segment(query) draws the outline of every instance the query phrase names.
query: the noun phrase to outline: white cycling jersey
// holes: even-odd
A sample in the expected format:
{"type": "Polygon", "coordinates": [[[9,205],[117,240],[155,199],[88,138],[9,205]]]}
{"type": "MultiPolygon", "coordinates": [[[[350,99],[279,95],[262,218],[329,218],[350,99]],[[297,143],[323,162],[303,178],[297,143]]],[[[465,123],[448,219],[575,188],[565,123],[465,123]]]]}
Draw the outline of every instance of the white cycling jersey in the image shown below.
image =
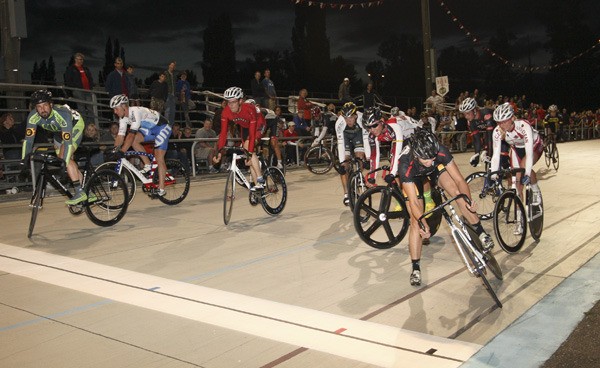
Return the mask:
{"type": "Polygon", "coordinates": [[[395,117],[396,118],[396,122],[400,127],[402,132],[402,136],[405,138],[409,137],[413,134],[415,129],[421,126],[418,121],[408,116],[403,112],[400,112],[400,115],[395,117]]]}
{"type": "MultiPolygon", "coordinates": [[[[347,125],[344,117],[340,115],[337,120],[335,124],[335,129],[337,138],[338,152],[338,156],[341,163],[345,160],[345,143],[344,132],[347,125]]],[[[363,147],[355,150],[357,152],[364,152],[366,157],[370,157],[371,152],[369,143],[368,139],[369,133],[363,126],[362,119],[363,113],[357,110],[357,118],[356,123],[362,132],[363,147]]]]}
{"type": "Polygon", "coordinates": [[[119,128],[118,135],[124,136],[127,131],[127,126],[129,125],[131,130],[136,132],[143,128],[150,130],[159,124],[160,118],[160,114],[156,111],[149,109],[145,107],[135,106],[130,106],[128,115],[124,117],[119,120],[119,128]]]}
{"type": "MultiPolygon", "coordinates": [[[[514,127],[512,131],[503,132],[500,128],[500,125],[495,127],[492,134],[493,148],[493,154],[491,164],[491,171],[497,171],[499,167],[501,150],[501,141],[504,140],[512,147],[516,148],[525,149],[525,155],[526,159],[525,168],[525,175],[530,176],[533,165],[534,145],[539,142],[540,138],[538,132],[525,120],[514,120],[514,127]]],[[[514,167],[518,167],[518,164],[514,164],[518,159],[513,149],[511,155],[511,162],[514,167]]]]}

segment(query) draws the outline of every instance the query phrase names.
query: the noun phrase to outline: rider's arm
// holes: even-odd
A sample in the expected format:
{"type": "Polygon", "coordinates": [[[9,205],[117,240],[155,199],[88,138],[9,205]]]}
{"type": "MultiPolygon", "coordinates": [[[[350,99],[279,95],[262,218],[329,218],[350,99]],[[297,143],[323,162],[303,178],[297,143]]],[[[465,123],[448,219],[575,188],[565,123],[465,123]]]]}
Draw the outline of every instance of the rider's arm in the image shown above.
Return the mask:
{"type": "Polygon", "coordinates": [[[37,128],[37,123],[41,119],[35,110],[34,110],[29,114],[26,125],[25,135],[22,147],[22,159],[24,159],[32,150],[37,128]]]}
{"type": "Polygon", "coordinates": [[[399,163],[399,159],[402,152],[403,140],[403,136],[402,131],[398,124],[393,124],[389,126],[394,130],[396,138],[392,143],[391,149],[392,155],[390,169],[390,174],[396,176],[398,171],[399,163]]]}
{"type": "Polygon", "coordinates": [[[530,176],[533,165],[534,154],[533,152],[534,138],[533,129],[527,122],[521,122],[517,125],[516,123],[515,128],[518,132],[524,136],[525,150],[525,175],[530,176]]]}
{"type": "Polygon", "coordinates": [[[492,135],[493,149],[493,153],[490,168],[492,172],[499,169],[501,150],[501,143],[502,139],[499,126],[494,128],[492,135]]]}
{"type": "Polygon", "coordinates": [[[338,154],[339,162],[343,162],[345,159],[345,151],[344,134],[344,130],[346,126],[346,124],[345,120],[343,116],[339,116],[335,124],[335,128],[337,139],[338,150],[338,154]]]}
{"type": "MultiPolygon", "coordinates": [[[[373,136],[369,136],[370,156],[365,156],[369,161],[370,165],[370,169],[373,170],[379,167],[380,159],[380,144],[378,138],[373,136]]],[[[368,179],[375,178],[375,173],[370,173],[367,178],[368,179]]]]}

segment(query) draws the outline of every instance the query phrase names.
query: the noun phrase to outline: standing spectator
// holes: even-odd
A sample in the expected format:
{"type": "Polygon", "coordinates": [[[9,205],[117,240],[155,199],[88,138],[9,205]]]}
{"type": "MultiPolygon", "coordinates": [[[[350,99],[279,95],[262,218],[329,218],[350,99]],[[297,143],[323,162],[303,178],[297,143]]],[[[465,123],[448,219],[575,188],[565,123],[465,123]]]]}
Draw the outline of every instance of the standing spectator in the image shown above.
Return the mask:
{"type": "Polygon", "coordinates": [[[139,96],[138,87],[136,83],[136,79],[134,73],[134,66],[130,64],[127,67],[127,75],[126,73],[128,83],[128,87],[130,102],[130,106],[141,106],[140,98],[139,96]]]}
{"type": "Polygon", "coordinates": [[[344,103],[352,101],[350,94],[350,82],[349,78],[346,77],[340,85],[339,88],[338,93],[338,97],[341,103],[344,103]]]}
{"type": "Polygon", "coordinates": [[[303,119],[305,124],[308,124],[311,120],[311,111],[312,103],[307,100],[308,90],[304,88],[299,91],[299,96],[297,104],[298,115],[303,119]]]}
{"type": "Polygon", "coordinates": [[[458,133],[454,135],[454,141],[457,146],[457,150],[462,152],[466,150],[466,136],[468,129],[468,122],[464,114],[460,113],[458,118],[455,124],[455,131],[458,133]]]}
{"type": "Polygon", "coordinates": [[[107,75],[105,83],[105,89],[108,93],[110,98],[111,97],[122,94],[128,96],[129,96],[128,84],[128,80],[126,72],[123,68],[123,60],[119,57],[117,57],[114,63],[115,69],[107,75]]]}
{"type": "Polygon", "coordinates": [[[85,121],[91,121],[94,115],[93,111],[91,90],[93,86],[93,78],[89,68],[83,65],[84,61],[84,56],[81,52],[74,55],[74,63],[68,66],[64,76],[65,86],[78,89],[72,91],[73,98],[84,101],[86,101],[76,105],[77,109],[83,116],[85,121]],[[83,90],[91,91],[90,92],[82,91],[83,90]]]}
{"type": "Polygon", "coordinates": [[[187,81],[187,74],[185,71],[181,73],[180,79],[177,81],[176,88],[176,92],[184,115],[184,119],[187,126],[191,126],[191,123],[189,115],[189,104],[191,97],[191,87],[189,81],[187,81]]]}
{"type": "Polygon", "coordinates": [[[268,107],[264,105],[264,101],[266,96],[265,90],[261,82],[261,75],[260,71],[255,71],[254,76],[254,77],[251,81],[251,91],[253,99],[257,102],[263,107],[268,107]]]}
{"type": "MultiPolygon", "coordinates": [[[[8,144],[19,144],[23,137],[18,133],[14,127],[15,122],[13,117],[11,113],[4,113],[0,118],[0,141],[3,145],[8,144]]],[[[21,159],[21,148],[15,147],[11,148],[2,148],[3,154],[5,159],[21,159]]]]}
{"type": "Polygon", "coordinates": [[[176,62],[172,61],[168,66],[168,68],[165,72],[166,80],[165,80],[168,88],[168,92],[166,101],[165,112],[166,117],[170,124],[173,124],[175,120],[176,100],[175,98],[176,86],[176,77],[175,72],[176,62]]]}
{"type": "MultiPolygon", "coordinates": [[[[196,147],[195,155],[196,159],[207,160],[209,167],[209,172],[212,173],[217,172],[212,163],[213,157],[215,156],[216,148],[216,141],[199,141],[196,147]]],[[[211,119],[206,119],[202,128],[197,130],[195,136],[197,138],[211,139],[215,139],[217,136],[216,132],[212,129],[213,123],[211,119]]]]}
{"type": "Polygon", "coordinates": [[[363,104],[364,110],[365,110],[371,107],[374,107],[376,103],[382,103],[382,99],[379,96],[374,90],[373,87],[373,83],[369,82],[366,87],[366,89],[363,94],[363,104]]]}
{"type": "Polygon", "coordinates": [[[443,109],[444,98],[442,96],[438,95],[436,90],[432,90],[431,95],[426,99],[425,103],[428,109],[433,110],[437,110],[442,111],[443,109]]]}
{"type": "Polygon", "coordinates": [[[265,69],[264,73],[264,77],[262,83],[266,95],[265,100],[263,105],[270,110],[274,110],[277,103],[277,96],[274,84],[270,78],[270,69],[265,69]]]}
{"type": "Polygon", "coordinates": [[[168,87],[165,81],[166,77],[165,72],[160,72],[158,80],[153,81],[149,88],[150,104],[150,108],[162,114],[164,112],[165,104],[168,93],[168,87]]]}

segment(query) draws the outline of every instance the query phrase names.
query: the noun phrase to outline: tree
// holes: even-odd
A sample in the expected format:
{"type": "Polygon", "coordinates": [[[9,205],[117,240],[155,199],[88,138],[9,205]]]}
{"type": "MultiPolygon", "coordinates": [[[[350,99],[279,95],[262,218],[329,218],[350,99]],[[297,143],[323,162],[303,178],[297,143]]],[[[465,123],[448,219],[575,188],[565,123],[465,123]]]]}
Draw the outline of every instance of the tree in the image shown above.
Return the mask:
{"type": "Polygon", "coordinates": [[[226,88],[232,85],[238,84],[239,78],[236,68],[235,47],[231,21],[228,14],[224,13],[214,19],[209,20],[208,26],[205,28],[203,36],[204,43],[203,60],[201,64],[203,69],[204,87],[211,87],[226,88]]]}
{"type": "Polygon", "coordinates": [[[385,83],[382,90],[385,94],[398,96],[402,95],[407,96],[424,96],[425,92],[424,82],[423,84],[424,67],[422,57],[422,44],[414,35],[402,35],[399,37],[393,33],[380,44],[377,55],[381,57],[384,61],[385,71],[385,83]]]}
{"type": "Polygon", "coordinates": [[[52,55],[51,57],[50,55],[48,63],[48,67],[46,77],[46,82],[44,83],[51,84],[56,84],[55,65],[52,55]]]}
{"type": "Polygon", "coordinates": [[[102,70],[99,74],[99,84],[103,85],[106,77],[110,72],[114,70],[114,62],[116,57],[121,57],[125,67],[125,50],[121,47],[118,39],[114,39],[114,43],[109,36],[107,42],[105,46],[105,63],[102,70]]]}

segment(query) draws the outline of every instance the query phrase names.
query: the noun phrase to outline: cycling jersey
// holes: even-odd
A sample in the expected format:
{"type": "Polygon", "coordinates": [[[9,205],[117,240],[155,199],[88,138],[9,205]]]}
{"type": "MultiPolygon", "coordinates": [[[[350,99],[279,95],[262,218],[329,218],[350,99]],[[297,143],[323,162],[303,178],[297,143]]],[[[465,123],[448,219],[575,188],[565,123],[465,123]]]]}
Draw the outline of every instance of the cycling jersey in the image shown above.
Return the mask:
{"type": "MultiPolygon", "coordinates": [[[[474,152],[478,154],[480,153],[482,149],[485,145],[485,138],[481,136],[484,135],[487,129],[487,125],[485,121],[483,121],[476,117],[469,122],[468,126],[472,136],[473,140],[474,152]]],[[[478,111],[474,114],[477,116],[480,116],[480,113],[478,111]]]]}
{"type": "Polygon", "coordinates": [[[82,138],[82,134],[84,130],[84,121],[78,112],[72,109],[67,105],[53,105],[52,109],[47,119],[42,118],[35,110],[31,111],[27,119],[26,128],[26,132],[22,148],[22,159],[32,151],[33,144],[36,132],[38,126],[48,131],[52,132],[54,143],[58,148],[57,153],[61,145],[64,145],[64,161],[68,164],[72,155],[76,150],[82,138]]]}
{"type": "Polygon", "coordinates": [[[530,176],[533,165],[534,152],[542,153],[543,148],[541,139],[537,131],[531,127],[528,121],[524,120],[515,120],[513,130],[505,132],[502,138],[502,131],[498,125],[493,132],[493,153],[491,165],[491,171],[497,171],[500,163],[501,147],[501,143],[503,138],[511,148],[510,158],[512,167],[519,167],[519,158],[522,158],[523,154],[517,154],[517,149],[524,150],[524,154],[526,158],[525,169],[525,175],[530,176]]]}
{"type": "Polygon", "coordinates": [[[218,144],[218,150],[225,146],[227,138],[228,126],[229,120],[240,127],[242,140],[249,139],[248,148],[249,153],[254,151],[254,147],[256,135],[256,130],[258,118],[255,106],[251,104],[241,103],[239,113],[233,113],[228,105],[223,110],[221,116],[221,129],[218,144]]]}
{"type": "Polygon", "coordinates": [[[167,150],[169,138],[172,132],[171,127],[168,123],[167,119],[154,110],[139,106],[130,106],[128,110],[128,114],[123,117],[119,120],[119,125],[118,136],[126,136],[128,125],[131,133],[139,133],[143,135],[145,142],[154,141],[155,149],[167,150]]]}
{"type": "MultiPolygon", "coordinates": [[[[372,133],[368,135],[369,144],[371,153],[369,157],[370,161],[370,166],[372,170],[379,167],[380,161],[380,142],[390,142],[391,144],[390,174],[396,175],[398,171],[399,158],[402,150],[403,140],[402,132],[398,124],[383,124],[383,129],[380,135],[376,137],[372,133]]],[[[376,174],[372,173],[368,178],[374,178],[376,174]]]]}
{"type": "Polygon", "coordinates": [[[370,157],[371,154],[368,139],[368,133],[362,126],[362,112],[357,112],[357,116],[355,126],[351,127],[346,124],[346,120],[343,116],[339,116],[336,122],[335,129],[337,138],[338,150],[338,154],[340,162],[344,161],[346,156],[348,156],[353,152],[365,152],[366,157],[370,157]]]}
{"type": "Polygon", "coordinates": [[[434,181],[445,169],[445,167],[453,161],[453,157],[447,147],[440,145],[438,153],[433,162],[432,166],[428,167],[424,167],[412,153],[410,146],[405,147],[400,156],[399,161],[399,176],[402,183],[412,183],[416,181],[420,182],[425,177],[429,177],[434,181]]]}
{"type": "Polygon", "coordinates": [[[552,133],[556,133],[556,131],[557,127],[561,124],[563,124],[563,119],[561,115],[560,114],[556,114],[556,116],[552,117],[548,113],[544,118],[543,123],[545,127],[549,128],[552,132],[552,133]]]}
{"type": "Polygon", "coordinates": [[[394,123],[398,124],[401,130],[404,141],[404,145],[408,144],[406,139],[413,135],[415,129],[419,127],[418,122],[411,118],[406,116],[402,111],[399,116],[393,117],[386,121],[389,124],[394,124],[394,123]]]}

